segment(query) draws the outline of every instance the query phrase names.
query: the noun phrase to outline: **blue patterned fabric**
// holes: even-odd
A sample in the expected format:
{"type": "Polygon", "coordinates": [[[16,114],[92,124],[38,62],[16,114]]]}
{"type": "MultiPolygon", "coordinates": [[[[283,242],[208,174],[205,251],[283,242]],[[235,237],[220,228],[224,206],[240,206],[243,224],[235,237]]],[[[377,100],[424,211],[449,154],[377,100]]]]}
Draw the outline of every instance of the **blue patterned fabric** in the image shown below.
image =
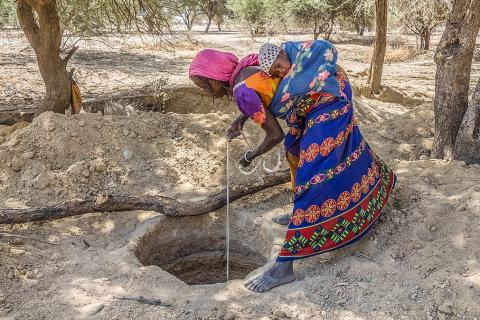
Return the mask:
{"type": "Polygon", "coordinates": [[[330,42],[322,40],[313,40],[315,41],[295,42],[286,42],[282,46],[288,58],[292,64],[290,71],[282,80],[271,104],[270,109],[274,116],[284,118],[287,112],[294,103],[296,98],[309,94],[320,93],[330,95],[339,98],[341,101],[346,99],[335,76],[337,68],[336,64],[338,54],[336,49],[330,42]]]}

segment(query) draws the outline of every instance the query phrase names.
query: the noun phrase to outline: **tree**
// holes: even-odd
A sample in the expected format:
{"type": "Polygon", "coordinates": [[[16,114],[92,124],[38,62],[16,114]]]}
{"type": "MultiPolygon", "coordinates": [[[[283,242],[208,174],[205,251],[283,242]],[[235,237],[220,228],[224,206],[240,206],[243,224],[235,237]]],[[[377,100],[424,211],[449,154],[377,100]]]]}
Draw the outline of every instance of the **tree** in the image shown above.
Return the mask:
{"type": "Polygon", "coordinates": [[[369,76],[369,83],[371,87],[371,91],[374,93],[380,92],[381,88],[381,82],[386,49],[387,33],[387,11],[388,5],[387,0],[375,0],[376,24],[376,38],[374,47],[374,51],[372,57],[369,76]]]}
{"type": "Polygon", "coordinates": [[[0,28],[4,26],[10,26],[14,24],[15,8],[13,2],[4,0],[0,0],[0,28]]]}
{"type": "Polygon", "coordinates": [[[69,104],[70,98],[70,94],[68,74],[66,69],[67,63],[78,47],[72,48],[64,58],[60,57],[61,36],[60,21],[57,11],[55,0],[17,0],[17,14],[21,27],[34,50],[36,55],[40,72],[45,84],[46,90],[46,94],[42,108],[39,112],[46,111],[53,111],[59,113],[64,113],[69,104]]]}
{"type": "Polygon", "coordinates": [[[200,8],[195,0],[178,0],[174,3],[173,10],[177,16],[178,15],[181,18],[187,29],[189,31],[192,29],[195,18],[197,17],[200,11],[200,8]]]}
{"type": "Polygon", "coordinates": [[[221,21],[223,22],[223,18],[227,11],[226,8],[227,4],[227,0],[202,0],[198,2],[202,13],[207,17],[207,26],[205,30],[205,34],[209,32],[212,20],[216,17],[218,22],[219,17],[222,17],[221,21]]]}
{"type": "Polygon", "coordinates": [[[294,0],[289,2],[289,10],[296,20],[305,27],[313,29],[313,38],[317,40],[321,33],[324,33],[324,40],[330,40],[332,34],[336,19],[344,14],[346,8],[353,0],[294,0]]]}
{"type": "Polygon", "coordinates": [[[16,0],[16,7],[17,16],[21,27],[36,55],[40,72],[45,84],[46,92],[42,105],[37,111],[37,115],[45,111],[52,111],[63,114],[69,104],[70,98],[70,76],[66,69],[70,59],[78,48],[74,45],[70,46],[68,52],[63,53],[62,38],[63,33],[73,34],[100,31],[104,31],[109,22],[134,27],[139,31],[154,33],[158,35],[164,35],[164,28],[168,26],[168,20],[164,13],[164,9],[161,2],[153,0],[139,0],[135,1],[117,0],[31,0],[16,0]],[[116,20],[112,18],[114,12],[116,20]]]}
{"type": "Polygon", "coordinates": [[[254,36],[264,31],[266,24],[268,20],[268,12],[267,7],[265,2],[261,0],[233,0],[229,3],[232,9],[236,16],[237,20],[240,20],[249,30],[251,35],[254,36]]]}
{"type": "Polygon", "coordinates": [[[439,24],[445,21],[447,17],[449,6],[448,1],[414,0],[400,0],[394,2],[394,8],[396,9],[394,13],[407,28],[415,34],[420,37],[420,50],[429,50],[430,44],[431,34],[439,24]]]}
{"type": "Polygon", "coordinates": [[[375,14],[375,4],[374,0],[348,0],[344,2],[344,3],[340,11],[339,23],[342,28],[356,31],[357,35],[363,36],[366,29],[372,28],[374,20],[375,14]]]}
{"type": "Polygon", "coordinates": [[[480,84],[478,84],[469,105],[469,97],[471,69],[476,40],[480,29],[480,0],[456,0],[449,14],[445,29],[435,55],[435,61],[437,66],[436,77],[434,110],[435,114],[435,132],[432,156],[436,158],[457,159],[463,160],[469,163],[474,162],[480,162],[480,140],[479,136],[480,128],[480,84]]]}
{"type": "MultiPolygon", "coordinates": [[[[332,11],[327,1],[319,0],[295,0],[290,2],[290,9],[291,13],[294,17],[302,26],[313,29],[313,37],[316,41],[322,32],[327,32],[330,28],[330,24],[333,20],[335,15],[332,11]]],[[[330,36],[326,36],[327,41],[330,36]]]]}
{"type": "Polygon", "coordinates": [[[221,25],[225,23],[225,18],[232,15],[233,13],[228,9],[226,0],[222,0],[217,6],[215,11],[215,15],[214,19],[216,23],[219,32],[220,30],[221,32],[221,25]]]}
{"type": "Polygon", "coordinates": [[[455,143],[454,155],[456,159],[462,160],[468,163],[480,163],[480,81],[479,79],[470,103],[464,116],[457,135],[455,143]]]}

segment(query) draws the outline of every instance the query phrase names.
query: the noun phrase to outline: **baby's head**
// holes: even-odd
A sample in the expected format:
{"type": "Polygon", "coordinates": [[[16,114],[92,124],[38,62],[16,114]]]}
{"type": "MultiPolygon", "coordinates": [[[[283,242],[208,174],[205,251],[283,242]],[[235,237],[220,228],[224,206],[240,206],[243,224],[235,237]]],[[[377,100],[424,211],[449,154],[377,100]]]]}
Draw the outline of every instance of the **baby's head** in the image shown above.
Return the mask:
{"type": "Polygon", "coordinates": [[[291,63],[288,58],[284,50],[277,46],[272,44],[267,43],[262,46],[259,53],[259,65],[262,70],[271,76],[283,78],[287,74],[291,67],[291,63]]]}

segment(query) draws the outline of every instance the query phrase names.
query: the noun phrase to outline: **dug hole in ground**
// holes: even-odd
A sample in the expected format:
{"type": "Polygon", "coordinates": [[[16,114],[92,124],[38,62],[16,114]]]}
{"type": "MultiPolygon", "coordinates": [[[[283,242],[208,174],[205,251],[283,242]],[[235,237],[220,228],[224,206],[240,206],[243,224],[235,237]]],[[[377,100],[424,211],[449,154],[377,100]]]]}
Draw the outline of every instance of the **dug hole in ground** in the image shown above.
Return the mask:
{"type": "MultiPolygon", "coordinates": [[[[270,218],[292,211],[290,183],[286,183],[242,198],[232,203],[230,208],[232,281],[225,283],[225,208],[193,217],[169,217],[150,211],[92,213],[57,220],[0,225],[0,316],[9,319],[427,319],[480,319],[480,277],[479,249],[480,203],[480,166],[429,159],[433,135],[433,92],[434,64],[429,54],[403,56],[390,48],[385,69],[385,91],[374,99],[367,97],[363,85],[371,47],[353,42],[339,42],[340,62],[346,69],[355,88],[355,111],[362,131],[372,147],[397,173],[398,185],[384,213],[369,236],[351,247],[299,261],[294,265],[298,280],[261,295],[244,289],[240,279],[275,256],[283,242],[285,228],[272,223],[270,218]],[[134,300],[140,296],[155,302],[148,304],[134,300]]],[[[217,101],[215,105],[189,82],[186,76],[188,64],[198,47],[184,49],[175,56],[123,43],[113,48],[131,48],[132,66],[141,64],[144,80],[137,70],[107,64],[120,53],[110,48],[88,48],[73,61],[82,70],[85,92],[95,98],[87,107],[105,114],[89,113],[69,116],[45,113],[34,120],[0,128],[0,208],[18,209],[37,208],[113,194],[127,196],[163,196],[185,201],[200,201],[225,189],[226,130],[238,111],[229,100],[217,101]],[[159,104],[157,96],[129,99],[148,86],[167,92],[159,104]],[[119,93],[119,98],[102,100],[100,93],[112,93],[100,84],[110,83],[119,93]],[[133,81],[122,85],[99,77],[100,72],[113,78],[133,81]],[[149,58],[162,60],[162,66],[148,64],[149,58]],[[98,62],[91,66],[91,57],[97,57],[98,62]]],[[[239,34],[214,34],[200,37],[200,47],[220,45],[240,54],[258,49],[258,44],[239,34]]],[[[257,177],[240,175],[235,162],[248,147],[242,138],[232,142],[231,184],[255,183],[257,177]]],[[[262,131],[250,123],[245,126],[246,137],[252,145],[262,138],[262,131]]],[[[26,63],[31,76],[18,79],[18,91],[38,77],[34,63],[26,63]]],[[[274,166],[276,155],[275,150],[265,157],[274,166]]],[[[474,82],[478,77],[478,62],[474,67],[474,82]]]]}

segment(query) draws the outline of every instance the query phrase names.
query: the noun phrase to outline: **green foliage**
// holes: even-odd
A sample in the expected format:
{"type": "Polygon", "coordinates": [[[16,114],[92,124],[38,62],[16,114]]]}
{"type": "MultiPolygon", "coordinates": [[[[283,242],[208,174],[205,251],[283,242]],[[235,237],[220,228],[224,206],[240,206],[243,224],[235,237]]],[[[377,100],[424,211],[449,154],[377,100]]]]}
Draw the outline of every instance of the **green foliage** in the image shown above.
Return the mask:
{"type": "Polygon", "coordinates": [[[371,26],[374,16],[373,5],[375,0],[230,0],[230,5],[234,12],[236,19],[249,29],[252,35],[264,32],[271,34],[282,31],[291,31],[296,28],[301,28],[312,32],[314,38],[318,38],[323,32],[325,38],[329,38],[333,31],[334,24],[339,22],[343,26],[348,26],[349,29],[356,29],[359,33],[371,26]]]}
{"type": "Polygon", "coordinates": [[[68,32],[79,36],[100,35],[112,31],[122,32],[133,31],[155,34],[164,34],[169,28],[172,18],[171,12],[167,10],[166,2],[153,0],[58,0],[57,5],[62,29],[68,32]]]}
{"type": "Polygon", "coordinates": [[[411,31],[419,35],[426,31],[426,29],[433,31],[440,23],[446,21],[451,3],[448,1],[415,0],[398,0],[393,3],[393,11],[396,17],[411,31]]]}
{"type": "Polygon", "coordinates": [[[228,14],[227,3],[228,0],[201,0],[197,2],[202,14],[207,18],[208,22],[205,33],[209,32],[211,21],[216,18],[217,23],[223,23],[224,17],[228,14]]]}
{"type": "Polygon", "coordinates": [[[399,0],[394,3],[392,12],[405,27],[408,30],[420,36],[420,50],[429,50],[430,38],[432,33],[438,25],[446,20],[452,3],[450,0],[437,1],[425,0],[399,0]]]}
{"type": "Polygon", "coordinates": [[[342,8],[340,18],[339,16],[338,22],[342,29],[346,30],[355,31],[357,32],[357,35],[363,35],[367,29],[372,29],[375,18],[375,0],[350,0],[345,2],[342,8]]]}
{"type": "Polygon", "coordinates": [[[265,0],[232,0],[228,3],[235,14],[236,19],[242,23],[250,31],[251,35],[257,35],[265,30],[265,26],[268,20],[267,6],[265,0]]]}
{"type": "Polygon", "coordinates": [[[359,16],[357,10],[361,4],[371,0],[293,0],[288,2],[289,4],[289,10],[300,26],[312,30],[315,39],[319,37],[321,33],[324,33],[324,38],[329,39],[332,33],[334,25],[340,20],[344,22],[358,20],[359,16]]]}
{"type": "Polygon", "coordinates": [[[194,21],[201,12],[200,7],[197,1],[191,0],[177,0],[172,3],[172,5],[169,9],[173,12],[173,14],[179,17],[182,21],[188,30],[192,29],[194,21]]]}
{"type": "Polygon", "coordinates": [[[13,1],[5,0],[0,0],[0,27],[13,25],[15,21],[15,16],[16,14],[15,9],[15,5],[13,1]]]}
{"type": "Polygon", "coordinates": [[[330,11],[334,9],[335,4],[331,1],[325,0],[293,0],[287,2],[288,7],[289,5],[289,10],[296,20],[303,23],[308,24],[312,22],[312,20],[318,20],[325,19],[328,15],[330,11]]]}

